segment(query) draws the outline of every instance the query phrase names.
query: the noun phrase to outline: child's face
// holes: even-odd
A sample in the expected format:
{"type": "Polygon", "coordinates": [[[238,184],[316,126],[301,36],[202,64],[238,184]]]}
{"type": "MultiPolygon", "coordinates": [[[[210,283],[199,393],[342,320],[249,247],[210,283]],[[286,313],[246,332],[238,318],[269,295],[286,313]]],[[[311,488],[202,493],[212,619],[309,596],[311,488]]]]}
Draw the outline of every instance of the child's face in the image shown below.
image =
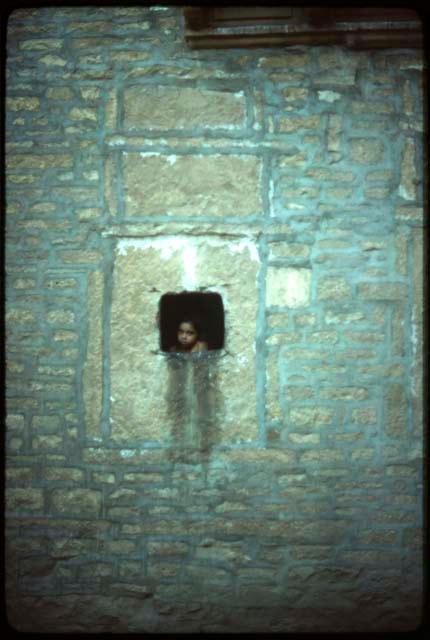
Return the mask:
{"type": "Polygon", "coordinates": [[[177,337],[179,343],[184,349],[188,350],[191,349],[196,343],[198,339],[198,335],[194,327],[193,323],[189,322],[183,322],[179,325],[177,337]]]}

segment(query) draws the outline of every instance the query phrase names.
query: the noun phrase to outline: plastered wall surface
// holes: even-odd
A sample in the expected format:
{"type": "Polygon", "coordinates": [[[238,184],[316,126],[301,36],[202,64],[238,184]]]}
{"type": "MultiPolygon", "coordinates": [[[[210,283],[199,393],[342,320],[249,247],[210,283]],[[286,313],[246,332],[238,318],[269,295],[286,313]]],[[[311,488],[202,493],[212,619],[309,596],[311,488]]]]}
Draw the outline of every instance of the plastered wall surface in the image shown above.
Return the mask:
{"type": "Polygon", "coordinates": [[[422,355],[423,331],[423,62],[417,50],[356,51],[333,47],[208,51],[191,51],[184,45],[182,16],[178,8],[154,7],[52,7],[15,10],[9,19],[7,73],[6,311],[7,345],[6,505],[7,615],[14,628],[42,632],[175,632],[404,631],[419,625],[422,605],[423,472],[422,355]],[[196,358],[177,358],[161,352],[156,317],[160,296],[185,290],[220,293],[225,307],[225,349],[196,358]]]}

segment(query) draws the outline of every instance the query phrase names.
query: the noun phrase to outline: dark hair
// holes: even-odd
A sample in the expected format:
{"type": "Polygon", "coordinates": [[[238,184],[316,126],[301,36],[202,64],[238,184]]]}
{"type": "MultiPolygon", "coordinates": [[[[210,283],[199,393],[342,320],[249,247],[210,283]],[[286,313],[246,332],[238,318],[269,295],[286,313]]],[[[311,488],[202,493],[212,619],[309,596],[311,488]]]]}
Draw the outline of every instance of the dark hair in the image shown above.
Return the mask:
{"type": "Polygon", "coordinates": [[[199,338],[201,337],[202,329],[202,323],[200,318],[196,316],[188,314],[184,314],[180,319],[177,325],[179,329],[180,324],[184,322],[191,323],[194,327],[196,331],[199,338]]]}

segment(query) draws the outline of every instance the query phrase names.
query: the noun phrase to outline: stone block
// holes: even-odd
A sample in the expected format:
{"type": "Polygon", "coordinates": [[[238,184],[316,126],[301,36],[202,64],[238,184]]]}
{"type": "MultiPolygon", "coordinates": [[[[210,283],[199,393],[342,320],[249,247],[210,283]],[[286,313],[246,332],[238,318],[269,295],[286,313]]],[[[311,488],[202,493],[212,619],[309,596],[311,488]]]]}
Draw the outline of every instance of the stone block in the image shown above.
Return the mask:
{"type": "Polygon", "coordinates": [[[189,545],[183,542],[171,542],[155,541],[153,542],[149,542],[147,547],[149,555],[172,556],[183,556],[188,554],[189,550],[189,545]]]}
{"type": "Polygon", "coordinates": [[[29,96],[25,97],[6,98],[6,109],[13,111],[19,111],[23,110],[28,111],[36,111],[40,109],[40,102],[39,98],[29,96]]]}
{"type": "Polygon", "coordinates": [[[378,139],[368,138],[357,138],[350,141],[350,154],[352,161],[361,164],[375,164],[383,161],[384,154],[384,146],[382,141],[378,139]]]}
{"type": "Polygon", "coordinates": [[[269,259],[278,259],[287,258],[295,261],[300,260],[308,259],[310,254],[310,246],[305,244],[282,242],[273,242],[269,244],[269,259]]]}
{"type": "Polygon", "coordinates": [[[41,416],[35,415],[32,419],[32,426],[34,430],[39,432],[46,433],[54,433],[60,430],[61,425],[61,421],[60,416],[56,415],[51,415],[41,416]]]}
{"type": "Polygon", "coordinates": [[[292,133],[301,130],[318,130],[321,126],[321,117],[316,115],[311,116],[296,117],[281,117],[279,121],[279,133],[292,133]]]}
{"type": "Polygon", "coordinates": [[[52,505],[53,511],[66,514],[76,514],[95,517],[99,516],[101,507],[101,499],[102,495],[100,491],[85,489],[77,489],[73,490],[65,489],[57,489],[52,491],[52,505]]]}
{"type": "Polygon", "coordinates": [[[402,156],[400,184],[398,190],[399,196],[406,200],[412,201],[416,199],[418,179],[417,178],[417,172],[415,162],[415,142],[411,139],[406,139],[404,145],[402,156]]]}
{"type": "Polygon", "coordinates": [[[345,463],[345,454],[342,450],[330,449],[322,449],[320,446],[316,449],[311,449],[300,455],[300,463],[305,465],[315,463],[321,465],[337,463],[345,463]]]}
{"type": "Polygon", "coordinates": [[[72,155],[60,154],[15,154],[9,156],[6,160],[6,165],[7,169],[31,169],[36,170],[73,168],[73,159],[72,155]]]}
{"type": "Polygon", "coordinates": [[[331,424],[334,417],[334,411],[321,407],[322,408],[314,407],[296,407],[290,409],[289,417],[289,421],[296,426],[301,426],[305,427],[331,424]]]}
{"type": "Polygon", "coordinates": [[[75,316],[74,312],[64,309],[60,309],[56,310],[49,311],[46,315],[46,320],[49,324],[58,325],[67,325],[74,324],[75,320],[75,316]]]}
{"type": "Polygon", "coordinates": [[[311,59],[309,53],[305,53],[287,50],[281,55],[273,55],[261,57],[258,64],[259,67],[265,69],[272,69],[277,68],[282,69],[291,69],[304,68],[310,63],[311,59]]]}
{"type": "Polygon", "coordinates": [[[151,54],[145,51],[116,51],[110,50],[110,59],[114,62],[121,63],[125,63],[142,62],[146,60],[151,57],[151,54]]]}
{"type": "Polygon", "coordinates": [[[59,252],[59,257],[61,261],[67,264],[96,264],[101,261],[102,255],[99,251],[93,250],[68,250],[59,252]]]}
{"type": "Polygon", "coordinates": [[[385,432],[388,436],[404,438],[408,437],[408,404],[407,397],[404,385],[394,383],[387,386],[385,394],[385,432]]]}
{"type": "Polygon", "coordinates": [[[357,387],[344,387],[340,386],[338,387],[324,387],[321,391],[321,397],[326,399],[330,399],[339,401],[362,400],[367,399],[369,392],[367,388],[357,387]]]}
{"type": "Polygon", "coordinates": [[[68,468],[50,467],[44,470],[44,476],[47,480],[52,481],[75,482],[84,482],[84,472],[80,469],[72,468],[68,468]]]}
{"type": "Polygon", "coordinates": [[[268,420],[279,419],[282,417],[282,410],[279,397],[279,380],[278,357],[277,351],[270,351],[266,360],[267,365],[266,374],[266,393],[265,397],[266,409],[266,416],[268,420]]]}
{"type": "Polygon", "coordinates": [[[299,445],[318,445],[320,442],[320,434],[306,434],[290,433],[288,436],[292,443],[299,445]]]}
{"type": "Polygon", "coordinates": [[[69,118],[72,120],[80,121],[84,120],[88,120],[96,122],[97,120],[97,109],[93,108],[83,108],[73,107],[69,113],[69,118]]]}
{"type": "Polygon", "coordinates": [[[382,283],[358,283],[358,296],[364,300],[385,301],[398,301],[405,300],[407,296],[407,289],[405,284],[394,282],[386,282],[382,283]]]}
{"type": "Polygon", "coordinates": [[[35,322],[36,318],[31,310],[17,307],[8,309],[6,313],[6,322],[8,326],[24,324],[35,322]]]}
{"type": "Polygon", "coordinates": [[[236,216],[241,217],[261,214],[263,206],[260,187],[262,164],[260,158],[248,155],[175,155],[165,156],[153,153],[141,154],[129,152],[123,155],[124,188],[125,194],[125,214],[131,216],[162,215],[207,216],[236,216]]]}
{"type": "Polygon", "coordinates": [[[237,129],[244,126],[246,113],[246,101],[243,92],[216,91],[202,88],[144,85],[139,85],[124,89],[124,129],[128,130],[151,129],[168,130],[173,129],[190,129],[196,127],[237,129]]]}
{"type": "Polygon", "coordinates": [[[19,44],[19,49],[25,51],[50,51],[63,48],[64,40],[56,38],[38,38],[34,39],[22,40],[19,44]]]}
{"type": "Polygon", "coordinates": [[[424,221],[424,207],[406,206],[398,206],[395,211],[395,220],[401,222],[406,223],[410,223],[414,226],[418,225],[422,225],[424,221]]]}
{"type": "Polygon", "coordinates": [[[311,285],[311,279],[312,271],[306,268],[274,267],[268,267],[267,274],[266,304],[269,306],[283,306],[291,308],[298,308],[310,305],[311,285]]]}
{"type": "Polygon", "coordinates": [[[57,450],[62,448],[63,439],[61,436],[47,435],[41,435],[35,436],[32,440],[32,449],[36,451],[41,450],[57,450]]]}
{"type": "Polygon", "coordinates": [[[87,354],[83,374],[83,392],[86,422],[86,434],[91,437],[99,437],[101,433],[102,401],[103,391],[103,299],[104,287],[103,274],[99,272],[93,272],[89,275],[88,292],[88,331],[87,354]]]}
{"type": "Polygon", "coordinates": [[[115,484],[116,480],[115,475],[114,473],[103,473],[93,472],[92,475],[92,481],[97,484],[97,483],[104,484],[115,484]]]}
{"type": "Polygon", "coordinates": [[[23,415],[10,413],[6,415],[6,427],[7,431],[23,431],[25,424],[25,420],[23,415]]]}
{"type": "Polygon", "coordinates": [[[46,94],[47,98],[55,100],[66,101],[73,99],[73,92],[71,88],[67,87],[52,87],[47,89],[46,94]]]}
{"type": "Polygon", "coordinates": [[[43,510],[44,500],[43,490],[39,489],[25,488],[10,488],[6,490],[6,511],[39,511],[43,510]]]}
{"type": "Polygon", "coordinates": [[[301,102],[307,100],[309,94],[309,90],[305,88],[299,87],[288,87],[282,91],[283,96],[286,102],[301,102]]]}
{"type": "Polygon", "coordinates": [[[368,407],[370,408],[366,408],[354,409],[351,414],[351,419],[353,423],[364,425],[375,424],[377,423],[377,409],[368,407]]]}

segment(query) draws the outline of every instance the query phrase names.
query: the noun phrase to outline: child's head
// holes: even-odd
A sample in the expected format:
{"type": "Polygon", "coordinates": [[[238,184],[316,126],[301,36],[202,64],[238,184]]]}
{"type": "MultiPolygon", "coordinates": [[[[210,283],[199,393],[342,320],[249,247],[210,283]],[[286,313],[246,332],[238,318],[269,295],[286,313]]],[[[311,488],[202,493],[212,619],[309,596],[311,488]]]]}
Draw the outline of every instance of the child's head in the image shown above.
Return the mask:
{"type": "Polygon", "coordinates": [[[191,350],[196,343],[199,339],[200,329],[200,324],[196,318],[188,317],[184,317],[179,323],[177,333],[177,340],[179,344],[183,349],[187,350],[191,350]]]}

